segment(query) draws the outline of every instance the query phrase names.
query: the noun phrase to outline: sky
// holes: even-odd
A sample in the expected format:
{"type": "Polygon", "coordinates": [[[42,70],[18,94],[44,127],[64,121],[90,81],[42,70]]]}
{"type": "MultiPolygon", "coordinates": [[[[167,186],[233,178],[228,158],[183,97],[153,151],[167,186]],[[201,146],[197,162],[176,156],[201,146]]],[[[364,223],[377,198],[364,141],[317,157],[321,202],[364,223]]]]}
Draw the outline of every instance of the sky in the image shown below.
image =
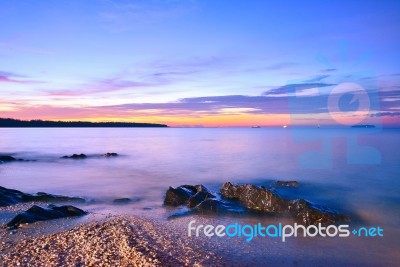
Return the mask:
{"type": "Polygon", "coordinates": [[[177,127],[275,126],[290,125],[336,125],[371,124],[387,126],[400,126],[400,1],[325,1],[201,0],[96,0],[89,1],[71,0],[66,1],[52,0],[2,0],[0,14],[0,117],[4,118],[84,121],[124,121],[162,123],[177,127]]]}

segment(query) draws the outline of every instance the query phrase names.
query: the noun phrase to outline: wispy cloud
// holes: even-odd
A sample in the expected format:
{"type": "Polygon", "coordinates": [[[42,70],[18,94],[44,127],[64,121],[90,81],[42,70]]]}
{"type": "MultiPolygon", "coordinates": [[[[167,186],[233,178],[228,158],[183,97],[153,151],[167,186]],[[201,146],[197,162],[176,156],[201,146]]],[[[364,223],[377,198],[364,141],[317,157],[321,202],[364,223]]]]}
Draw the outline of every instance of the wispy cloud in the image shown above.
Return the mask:
{"type": "Polygon", "coordinates": [[[312,83],[319,82],[326,78],[330,77],[330,75],[318,75],[314,77],[306,80],[303,82],[308,83],[312,83]]]}
{"type": "Polygon", "coordinates": [[[11,83],[26,84],[39,83],[43,83],[39,81],[30,80],[26,80],[27,76],[11,72],[5,71],[0,71],[0,83],[11,83]]]}
{"type": "Polygon", "coordinates": [[[273,95],[278,96],[276,95],[283,96],[287,96],[290,94],[296,93],[300,93],[305,90],[315,88],[331,86],[335,85],[336,84],[323,83],[309,82],[305,82],[307,83],[289,84],[272,89],[263,93],[266,95],[272,96],[273,95]]]}

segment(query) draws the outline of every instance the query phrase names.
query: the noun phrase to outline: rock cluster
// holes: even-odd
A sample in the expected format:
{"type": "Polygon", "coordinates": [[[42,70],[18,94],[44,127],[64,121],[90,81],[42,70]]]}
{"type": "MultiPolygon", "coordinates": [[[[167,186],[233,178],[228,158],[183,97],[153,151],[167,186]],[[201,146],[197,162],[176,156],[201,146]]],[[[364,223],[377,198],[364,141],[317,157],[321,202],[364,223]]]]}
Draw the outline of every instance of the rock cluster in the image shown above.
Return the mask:
{"type": "Polygon", "coordinates": [[[74,154],[70,156],[64,156],[60,158],[67,159],[83,159],[87,158],[87,155],[83,154],[74,154]]]}
{"type": "MultiPolygon", "coordinates": [[[[289,200],[280,196],[272,189],[248,184],[242,185],[235,185],[229,182],[225,182],[220,191],[220,196],[217,194],[212,194],[204,185],[183,185],[176,188],[170,187],[167,191],[163,204],[173,206],[186,205],[191,211],[204,213],[205,212],[242,212],[243,208],[248,211],[276,215],[285,214],[289,214],[299,223],[306,225],[316,224],[320,223],[324,225],[331,224],[341,221],[350,221],[349,217],[328,208],[314,204],[304,199],[289,200]]],[[[289,184],[294,184],[292,180],[289,184]]]]}
{"type": "Polygon", "coordinates": [[[43,208],[35,205],[27,210],[15,216],[11,221],[6,224],[7,227],[12,228],[16,228],[23,224],[28,224],[33,223],[39,221],[43,221],[64,218],[69,217],[82,216],[87,214],[86,212],[80,209],[73,206],[68,205],[64,206],[57,206],[51,205],[47,208],[43,208]]]}
{"type": "Polygon", "coordinates": [[[72,197],[63,196],[48,194],[43,192],[39,192],[35,194],[30,194],[24,193],[20,191],[12,189],[8,189],[0,186],[0,207],[2,207],[16,204],[21,203],[37,201],[46,202],[67,202],[71,201],[78,202],[85,202],[84,198],[72,197]]]}

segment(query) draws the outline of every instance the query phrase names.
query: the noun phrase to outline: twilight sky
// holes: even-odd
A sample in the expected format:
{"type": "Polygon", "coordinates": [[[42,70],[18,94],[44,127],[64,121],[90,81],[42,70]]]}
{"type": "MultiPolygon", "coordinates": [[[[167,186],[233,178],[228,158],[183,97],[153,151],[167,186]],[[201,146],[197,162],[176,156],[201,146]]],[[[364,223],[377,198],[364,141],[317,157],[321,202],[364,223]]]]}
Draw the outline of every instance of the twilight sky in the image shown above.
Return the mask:
{"type": "Polygon", "coordinates": [[[343,125],[366,123],[400,126],[400,1],[304,1],[222,0],[100,0],[87,1],[31,0],[2,0],[0,13],[0,117],[27,119],[152,122],[178,126],[317,125],[343,125]]]}

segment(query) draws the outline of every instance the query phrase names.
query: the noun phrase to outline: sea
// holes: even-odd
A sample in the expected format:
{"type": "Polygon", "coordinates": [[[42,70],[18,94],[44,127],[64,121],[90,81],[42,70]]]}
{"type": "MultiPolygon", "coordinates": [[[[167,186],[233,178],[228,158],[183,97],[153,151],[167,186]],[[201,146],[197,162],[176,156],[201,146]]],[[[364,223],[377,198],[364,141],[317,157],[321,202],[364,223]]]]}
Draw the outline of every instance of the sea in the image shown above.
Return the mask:
{"type": "MultiPolygon", "coordinates": [[[[353,219],[349,227],[382,227],[384,237],[316,238],[292,238],[283,243],[279,240],[268,240],[259,237],[248,243],[244,241],[230,251],[220,250],[237,263],[254,262],[261,265],[265,264],[300,265],[318,264],[325,259],[325,265],[396,266],[400,261],[400,129],[374,128],[287,128],[4,128],[0,129],[0,155],[7,155],[26,160],[0,164],[0,186],[11,188],[30,193],[40,192],[83,197],[88,200],[87,210],[95,212],[107,208],[173,222],[169,218],[176,210],[163,206],[163,200],[167,189],[171,186],[202,184],[216,193],[224,182],[242,183],[269,186],[275,181],[299,181],[296,188],[277,188],[278,193],[289,199],[302,198],[350,215],[353,219]],[[84,153],[89,158],[77,160],[61,158],[61,156],[84,153]],[[129,198],[133,200],[129,205],[115,205],[112,201],[117,198],[129,198]],[[119,153],[118,157],[105,158],[100,156],[108,152],[119,153]],[[247,246],[252,253],[239,249],[242,245],[247,246]]],[[[259,214],[242,217],[216,216],[203,219],[219,223],[240,222],[291,222],[287,219],[264,217],[259,214]]],[[[190,218],[177,219],[183,227],[190,218]]],[[[190,215],[200,220],[200,215],[190,215]]]]}

